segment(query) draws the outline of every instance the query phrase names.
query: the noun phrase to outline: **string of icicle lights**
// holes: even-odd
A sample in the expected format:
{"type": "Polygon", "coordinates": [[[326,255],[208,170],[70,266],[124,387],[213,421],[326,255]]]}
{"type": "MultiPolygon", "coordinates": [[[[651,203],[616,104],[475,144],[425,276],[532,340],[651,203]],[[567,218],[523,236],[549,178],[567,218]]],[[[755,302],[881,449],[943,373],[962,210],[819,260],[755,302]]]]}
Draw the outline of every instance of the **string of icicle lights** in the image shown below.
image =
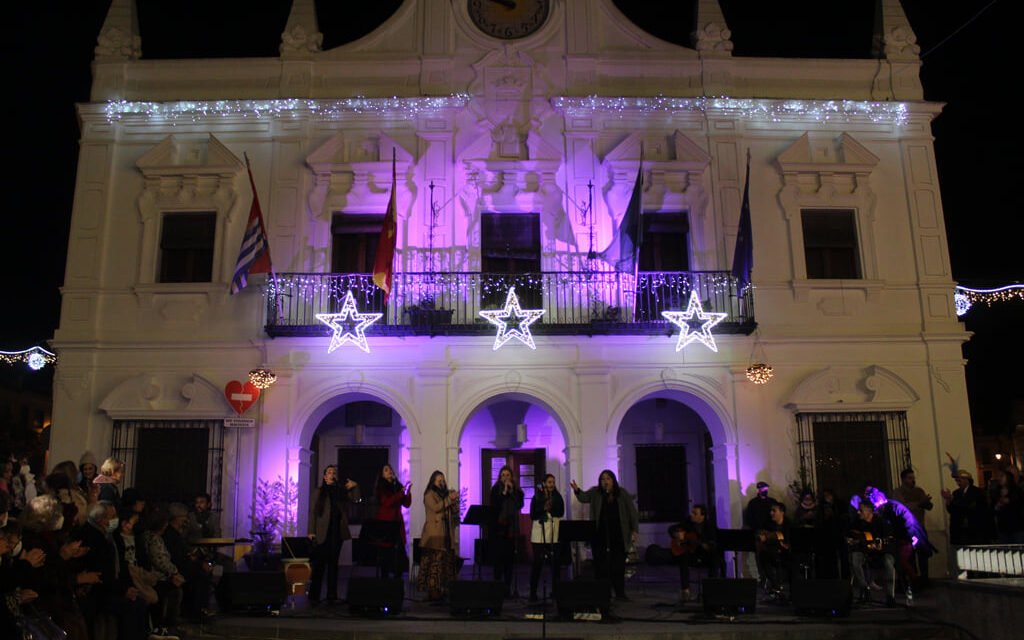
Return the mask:
{"type": "Polygon", "coordinates": [[[954,299],[957,316],[964,316],[975,303],[983,303],[989,306],[995,302],[1005,302],[1015,300],[1024,300],[1024,284],[1012,284],[1001,287],[990,289],[978,289],[959,286],[955,287],[954,299]]]}
{"type": "MultiPolygon", "coordinates": [[[[321,120],[337,119],[349,114],[369,114],[413,116],[421,112],[465,106],[473,98],[469,94],[457,93],[446,96],[369,98],[359,97],[333,100],[317,99],[295,99],[190,101],[167,102],[113,101],[107,103],[105,110],[107,121],[113,122],[132,116],[171,122],[193,122],[211,117],[274,118],[308,115],[321,120]]],[[[590,97],[554,97],[550,102],[556,109],[567,111],[606,111],[620,114],[689,111],[705,112],[712,111],[732,112],[743,118],[754,120],[780,121],[791,117],[807,117],[820,122],[866,120],[878,123],[904,124],[909,116],[907,103],[840,100],[796,100],[740,99],[724,97],[590,97]]]]}
{"type": "Polygon", "coordinates": [[[127,116],[136,116],[172,122],[193,122],[211,117],[275,118],[304,115],[308,115],[321,120],[337,119],[347,114],[394,114],[408,117],[423,112],[463,106],[468,103],[470,96],[462,93],[445,96],[427,97],[397,97],[377,98],[357,97],[333,100],[302,99],[234,100],[161,102],[112,101],[107,103],[105,111],[108,122],[118,121],[127,116]]]}
{"type": "Polygon", "coordinates": [[[807,117],[820,122],[834,121],[843,122],[866,119],[878,123],[904,124],[909,116],[909,110],[906,103],[842,100],[803,100],[741,99],[725,97],[705,97],[683,98],[661,96],[649,97],[610,97],[590,96],[586,97],[557,97],[552,100],[552,105],[557,109],[565,111],[611,111],[624,115],[637,112],[708,111],[732,112],[746,119],[778,122],[794,116],[807,117]]]}

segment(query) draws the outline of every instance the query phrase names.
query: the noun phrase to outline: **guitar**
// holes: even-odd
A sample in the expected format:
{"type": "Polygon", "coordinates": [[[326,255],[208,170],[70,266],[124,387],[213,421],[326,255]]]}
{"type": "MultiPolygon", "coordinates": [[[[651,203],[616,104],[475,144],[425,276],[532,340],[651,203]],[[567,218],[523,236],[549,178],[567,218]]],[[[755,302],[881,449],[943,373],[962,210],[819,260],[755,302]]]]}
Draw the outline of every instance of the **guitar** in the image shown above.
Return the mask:
{"type": "Polygon", "coordinates": [[[671,554],[676,557],[693,553],[700,547],[700,536],[694,531],[688,531],[680,527],[674,531],[671,541],[671,554]]]}
{"type": "Polygon", "coordinates": [[[873,552],[881,552],[886,551],[891,548],[895,540],[892,536],[876,537],[869,531],[850,530],[847,539],[850,546],[860,551],[873,552]]]}
{"type": "Polygon", "coordinates": [[[777,551],[789,550],[790,546],[786,539],[783,531],[776,531],[760,530],[757,535],[756,544],[756,550],[759,552],[766,550],[779,550],[777,551]]]}

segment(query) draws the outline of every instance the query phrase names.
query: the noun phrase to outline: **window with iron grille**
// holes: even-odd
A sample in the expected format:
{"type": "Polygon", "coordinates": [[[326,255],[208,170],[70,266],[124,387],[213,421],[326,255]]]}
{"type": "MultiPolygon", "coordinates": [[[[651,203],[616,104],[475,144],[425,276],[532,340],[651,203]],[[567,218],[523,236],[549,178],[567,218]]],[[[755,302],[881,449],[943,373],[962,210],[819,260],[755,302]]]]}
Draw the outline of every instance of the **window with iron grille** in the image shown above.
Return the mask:
{"type": "Polygon", "coordinates": [[[911,460],[906,412],[895,412],[827,413],[800,413],[796,416],[800,468],[804,470],[807,482],[818,493],[827,490],[832,491],[838,500],[844,500],[861,490],[867,481],[887,492],[899,484],[899,472],[910,466],[911,460]]]}
{"type": "Polygon", "coordinates": [[[117,420],[114,424],[110,456],[126,463],[121,488],[134,487],[140,490],[148,502],[181,502],[190,505],[195,495],[206,492],[211,495],[213,511],[220,511],[224,445],[223,420],[117,420]]]}

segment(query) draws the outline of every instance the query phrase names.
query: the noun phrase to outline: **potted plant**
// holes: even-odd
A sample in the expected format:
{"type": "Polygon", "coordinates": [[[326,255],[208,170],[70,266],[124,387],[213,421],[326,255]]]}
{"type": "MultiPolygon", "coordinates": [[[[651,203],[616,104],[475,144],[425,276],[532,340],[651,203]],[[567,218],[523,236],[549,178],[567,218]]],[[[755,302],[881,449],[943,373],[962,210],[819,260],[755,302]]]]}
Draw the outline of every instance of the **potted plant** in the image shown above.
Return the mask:
{"type": "Polygon", "coordinates": [[[278,568],[280,557],[274,554],[275,543],[280,536],[294,534],[296,523],[297,485],[290,477],[286,480],[280,477],[273,481],[258,479],[251,517],[252,525],[250,532],[253,539],[253,552],[245,557],[251,570],[269,570],[278,568]]]}

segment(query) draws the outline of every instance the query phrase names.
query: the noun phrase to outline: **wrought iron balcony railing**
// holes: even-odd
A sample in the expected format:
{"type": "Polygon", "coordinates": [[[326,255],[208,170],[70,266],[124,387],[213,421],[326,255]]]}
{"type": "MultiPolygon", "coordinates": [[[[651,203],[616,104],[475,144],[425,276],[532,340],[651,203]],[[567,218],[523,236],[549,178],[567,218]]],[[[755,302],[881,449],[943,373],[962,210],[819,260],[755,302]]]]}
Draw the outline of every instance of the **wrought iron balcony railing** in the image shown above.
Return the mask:
{"type": "Polygon", "coordinates": [[[550,272],[519,274],[475,273],[394,273],[391,296],[386,302],[382,291],[373,284],[371,274],[279,273],[268,282],[267,333],[272,336],[309,336],[330,335],[329,328],[317,320],[316,314],[338,312],[348,291],[353,293],[359,312],[379,312],[384,315],[367,333],[382,335],[471,335],[492,333],[493,329],[477,312],[503,307],[509,289],[514,287],[523,309],[545,309],[545,315],[530,328],[534,334],[669,334],[675,327],[663,319],[661,311],[686,309],[691,291],[696,291],[706,311],[726,312],[729,316],[715,328],[716,333],[751,333],[755,326],[751,290],[738,295],[735,279],[726,271],[696,272],[641,272],[638,277],[615,272],[550,272]]]}

